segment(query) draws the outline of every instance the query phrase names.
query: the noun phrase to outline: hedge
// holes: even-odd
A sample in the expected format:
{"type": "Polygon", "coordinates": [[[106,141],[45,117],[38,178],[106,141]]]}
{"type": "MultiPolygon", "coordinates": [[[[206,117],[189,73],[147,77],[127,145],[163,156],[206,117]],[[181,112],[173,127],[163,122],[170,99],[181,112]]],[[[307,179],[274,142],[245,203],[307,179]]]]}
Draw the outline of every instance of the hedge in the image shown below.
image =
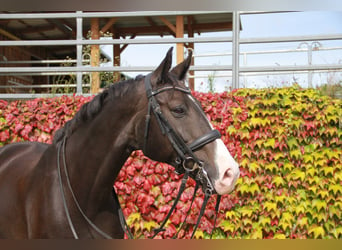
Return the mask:
{"type": "MultiPolygon", "coordinates": [[[[324,96],[316,89],[304,89],[294,86],[289,88],[271,89],[241,89],[228,93],[193,93],[201,103],[216,129],[220,130],[224,142],[234,157],[240,164],[241,176],[233,193],[223,196],[217,223],[213,238],[342,238],[342,101],[324,96]]],[[[177,193],[181,178],[173,172],[173,168],[166,164],[153,162],[138,151],[131,155],[119,173],[115,186],[126,218],[136,238],[145,238],[151,235],[166,215],[177,193]]],[[[69,119],[73,116],[80,106],[93,97],[67,96],[53,98],[10,102],[0,101],[0,145],[23,140],[51,142],[51,135],[69,119]]],[[[157,238],[170,238],[175,235],[189,207],[195,182],[191,179],[174,213],[168,221],[165,232],[161,232],[157,238]]],[[[215,199],[211,198],[195,238],[208,238],[213,226],[215,199]]],[[[204,195],[200,192],[195,200],[186,224],[179,234],[178,238],[190,238],[204,195]]]]}

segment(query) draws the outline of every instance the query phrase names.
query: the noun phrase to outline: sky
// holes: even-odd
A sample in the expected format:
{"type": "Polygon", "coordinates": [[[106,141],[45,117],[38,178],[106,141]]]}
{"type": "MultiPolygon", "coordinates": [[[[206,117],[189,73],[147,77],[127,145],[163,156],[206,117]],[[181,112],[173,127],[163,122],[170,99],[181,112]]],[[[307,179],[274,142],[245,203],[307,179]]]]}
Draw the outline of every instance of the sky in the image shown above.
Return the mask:
{"type": "MultiPolygon", "coordinates": [[[[342,34],[342,12],[322,11],[313,11],[309,12],[298,12],[258,14],[247,14],[241,15],[241,20],[242,30],[240,33],[240,38],[252,38],[312,35],[342,34]]],[[[121,58],[121,66],[157,66],[164,57],[166,52],[170,46],[176,46],[173,44],[164,44],[158,45],[155,44],[151,45],[129,45],[123,52],[121,58]]],[[[240,66],[264,66],[287,65],[304,65],[308,63],[308,54],[306,50],[305,52],[288,53],[256,54],[258,55],[248,54],[245,56],[240,56],[240,66]]],[[[200,43],[195,45],[195,49],[194,53],[196,65],[231,65],[232,59],[231,55],[232,49],[232,43],[200,43]],[[204,56],[213,54],[218,56],[204,56]]],[[[291,85],[295,78],[303,87],[308,87],[308,74],[302,75],[292,73],[288,75],[279,75],[275,76],[271,75],[240,77],[240,87],[268,87],[274,85],[273,87],[291,85]]],[[[213,77],[214,90],[219,92],[229,89],[232,83],[231,72],[213,72],[200,72],[196,73],[195,84],[195,89],[201,91],[208,91],[208,75],[213,77]]],[[[313,52],[312,61],[313,64],[342,63],[342,41],[321,41],[319,45],[323,48],[334,47],[341,47],[341,49],[337,50],[313,52]]],[[[294,50],[301,44],[297,42],[292,43],[285,43],[242,45],[240,47],[240,52],[279,50],[289,49],[294,50]]],[[[313,85],[316,86],[328,81],[337,81],[342,80],[342,72],[325,74],[319,73],[313,74],[313,85]]],[[[215,33],[205,33],[200,36],[211,36],[215,37],[222,36],[232,36],[232,32],[217,32],[215,33]]],[[[132,72],[128,75],[134,76],[140,73],[138,72],[132,72]]],[[[301,45],[303,49],[312,42],[308,42],[308,44],[301,45]]],[[[112,53],[106,48],[107,53],[112,53]]]]}

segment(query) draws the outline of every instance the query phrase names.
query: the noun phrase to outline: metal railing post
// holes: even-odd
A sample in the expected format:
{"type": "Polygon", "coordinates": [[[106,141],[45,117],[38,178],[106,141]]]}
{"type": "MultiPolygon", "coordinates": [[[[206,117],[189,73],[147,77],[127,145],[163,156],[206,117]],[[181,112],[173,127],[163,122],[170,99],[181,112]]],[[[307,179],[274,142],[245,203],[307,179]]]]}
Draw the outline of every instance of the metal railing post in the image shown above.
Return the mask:
{"type": "MultiPolygon", "coordinates": [[[[76,18],[77,31],[76,35],[76,39],[78,43],[79,42],[83,40],[83,19],[81,16],[81,15],[76,18]]],[[[76,53],[77,57],[76,59],[77,61],[76,66],[78,67],[82,67],[82,44],[77,43],[76,47],[76,53]]],[[[76,92],[77,94],[81,94],[83,93],[82,86],[82,72],[78,71],[77,71],[76,75],[77,77],[77,83],[76,92]]],[[[80,14],[83,12],[81,11],[76,11],[77,14],[80,14]]]]}
{"type": "Polygon", "coordinates": [[[240,43],[239,39],[240,31],[240,14],[238,11],[234,11],[233,14],[233,27],[232,56],[232,88],[235,89],[239,88],[239,67],[240,43]]]}

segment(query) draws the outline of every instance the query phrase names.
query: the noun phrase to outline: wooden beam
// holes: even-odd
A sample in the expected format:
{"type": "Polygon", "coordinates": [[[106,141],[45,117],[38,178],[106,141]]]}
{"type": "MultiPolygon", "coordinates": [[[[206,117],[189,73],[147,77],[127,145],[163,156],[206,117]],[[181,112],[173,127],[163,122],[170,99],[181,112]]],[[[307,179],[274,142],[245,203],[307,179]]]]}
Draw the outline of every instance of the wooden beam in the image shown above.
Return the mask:
{"type": "Polygon", "coordinates": [[[41,32],[50,31],[56,28],[55,27],[55,26],[51,24],[49,25],[32,26],[24,27],[26,28],[16,29],[15,31],[16,33],[25,34],[30,33],[34,33],[41,32]]]}
{"type": "Polygon", "coordinates": [[[117,17],[114,17],[112,18],[104,25],[100,31],[100,32],[104,33],[108,31],[111,27],[118,19],[117,17]]]}
{"type": "MultiPolygon", "coordinates": [[[[120,54],[127,48],[128,44],[124,44],[120,49],[120,54]]],[[[130,39],[133,39],[137,36],[135,34],[131,36],[130,39]]]]}
{"type": "MultiPolygon", "coordinates": [[[[91,45],[91,65],[92,67],[96,67],[100,65],[100,52],[99,45],[91,45]]],[[[100,84],[100,77],[99,72],[92,72],[91,75],[91,94],[95,94],[99,92],[100,84]]],[[[91,21],[91,39],[95,40],[99,39],[99,18],[92,18],[91,21]]]]}
{"type": "Polygon", "coordinates": [[[21,40],[20,38],[5,30],[1,28],[0,29],[0,34],[3,35],[12,40],[21,40]]]}
{"type": "MultiPolygon", "coordinates": [[[[153,17],[150,17],[146,16],[145,18],[149,23],[150,25],[154,27],[158,27],[158,26],[154,21],[152,18],[153,17]]],[[[159,34],[162,38],[164,34],[163,33],[163,32],[160,32],[159,34]]]]}
{"type": "MultiPolygon", "coordinates": [[[[184,36],[184,17],[179,15],[179,16],[176,17],[176,38],[183,38],[184,36]]],[[[184,44],[182,43],[177,43],[176,48],[178,49],[176,50],[177,56],[177,64],[181,63],[184,59],[184,44]]]]}
{"type": "Polygon", "coordinates": [[[176,27],[169,21],[164,17],[161,16],[159,17],[162,22],[168,27],[173,34],[176,34],[176,27]]]}

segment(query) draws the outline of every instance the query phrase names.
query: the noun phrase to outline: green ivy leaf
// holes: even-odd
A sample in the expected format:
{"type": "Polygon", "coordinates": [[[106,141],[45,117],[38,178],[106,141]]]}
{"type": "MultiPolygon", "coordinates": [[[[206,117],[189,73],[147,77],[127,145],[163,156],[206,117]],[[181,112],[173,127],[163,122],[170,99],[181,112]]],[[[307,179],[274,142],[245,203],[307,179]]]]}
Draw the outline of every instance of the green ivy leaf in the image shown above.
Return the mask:
{"type": "Polygon", "coordinates": [[[235,232],[235,224],[230,222],[230,221],[225,220],[223,221],[219,224],[219,227],[223,229],[224,232],[228,232],[232,233],[235,232]]]}
{"type": "Polygon", "coordinates": [[[287,144],[290,150],[298,147],[298,142],[296,138],[294,137],[289,137],[287,141],[287,144]]]}

